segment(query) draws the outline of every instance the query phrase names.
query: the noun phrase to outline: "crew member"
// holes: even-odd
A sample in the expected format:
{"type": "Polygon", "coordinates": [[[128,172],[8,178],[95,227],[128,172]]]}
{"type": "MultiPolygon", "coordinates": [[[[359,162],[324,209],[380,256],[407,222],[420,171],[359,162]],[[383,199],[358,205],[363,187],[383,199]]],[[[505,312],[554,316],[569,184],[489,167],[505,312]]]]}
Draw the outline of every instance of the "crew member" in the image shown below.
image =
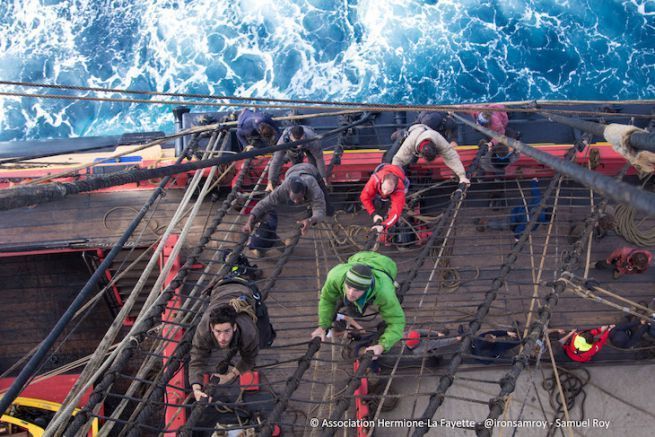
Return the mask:
{"type": "Polygon", "coordinates": [[[207,372],[217,378],[219,386],[230,383],[242,373],[250,370],[254,367],[259,348],[259,334],[256,321],[247,312],[237,312],[232,303],[233,299],[239,300],[240,296],[252,296],[252,289],[244,284],[230,282],[213,290],[210,304],[203,315],[194,336],[190,353],[189,374],[189,380],[196,401],[211,394],[202,389],[205,385],[204,376],[207,372]],[[237,353],[240,360],[233,367],[232,362],[237,353]]]}
{"type": "MultiPolygon", "coordinates": [[[[296,223],[301,224],[301,231],[304,236],[309,226],[323,221],[328,211],[327,199],[325,189],[319,184],[320,178],[317,168],[307,163],[293,165],[286,173],[284,182],[257,204],[251,211],[248,219],[241,231],[251,233],[256,223],[267,217],[260,225],[261,233],[267,233],[267,237],[256,234],[249,244],[251,250],[260,251],[266,248],[262,246],[263,240],[270,241],[276,241],[274,236],[277,229],[277,214],[273,220],[267,213],[276,211],[280,206],[307,204],[311,206],[311,216],[300,220],[296,223]]],[[[262,254],[255,252],[255,256],[262,254]]]]}
{"type": "Polygon", "coordinates": [[[360,199],[364,208],[373,219],[373,228],[379,233],[391,227],[399,220],[406,202],[406,192],[408,188],[408,182],[402,169],[395,165],[383,165],[380,169],[373,173],[360,194],[360,199]],[[382,218],[385,213],[387,218],[382,218]]]}
{"type": "Polygon", "coordinates": [[[243,109],[239,115],[237,121],[237,128],[236,135],[243,150],[249,146],[258,147],[264,147],[271,146],[275,144],[279,135],[278,123],[274,121],[269,114],[258,111],[252,111],[248,109],[243,109]]]}
{"type": "Polygon", "coordinates": [[[616,249],[604,260],[599,261],[595,264],[597,269],[613,269],[613,278],[618,279],[624,275],[629,274],[640,274],[645,272],[652,260],[652,253],[647,250],[628,247],[621,247],[616,249]]]}
{"type": "Polygon", "coordinates": [[[407,137],[403,140],[398,150],[390,150],[385,157],[385,161],[402,168],[406,168],[422,157],[428,162],[434,161],[437,156],[441,155],[445,163],[459,179],[459,182],[469,184],[470,182],[466,176],[466,173],[458,154],[455,149],[453,143],[448,143],[444,137],[436,131],[423,124],[415,124],[409,128],[407,137]]]}
{"type": "Polygon", "coordinates": [[[274,153],[269,166],[268,177],[269,181],[266,190],[271,192],[279,183],[280,169],[285,162],[290,162],[294,164],[302,163],[305,155],[307,156],[309,162],[316,167],[320,176],[325,184],[327,184],[327,176],[322,147],[317,134],[309,127],[300,125],[297,125],[286,128],[283,132],[278,141],[278,145],[291,142],[314,139],[313,141],[298,145],[290,149],[278,151],[274,153]]]}
{"type": "Polygon", "coordinates": [[[402,338],[405,325],[405,316],[397,297],[395,279],[397,275],[397,264],[391,259],[375,252],[364,251],[355,254],[348,259],[346,263],[339,264],[330,270],[321,292],[318,308],[318,326],[310,336],[324,339],[338,312],[353,319],[365,330],[370,333],[376,331],[377,340],[371,339],[375,344],[367,346],[365,351],[372,351],[375,357],[390,349],[402,338]]]}

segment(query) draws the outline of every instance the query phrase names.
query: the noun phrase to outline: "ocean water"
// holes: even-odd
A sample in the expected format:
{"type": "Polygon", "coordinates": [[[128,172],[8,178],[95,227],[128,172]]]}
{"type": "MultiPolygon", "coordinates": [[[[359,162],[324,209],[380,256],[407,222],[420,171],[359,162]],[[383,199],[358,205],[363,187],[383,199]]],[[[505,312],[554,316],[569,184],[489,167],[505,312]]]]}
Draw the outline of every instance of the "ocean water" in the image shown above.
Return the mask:
{"type": "MultiPolygon", "coordinates": [[[[655,99],[655,0],[163,0],[1,0],[0,5],[0,80],[20,81],[189,93],[410,104],[452,103],[538,99],[655,99]]],[[[156,130],[173,131],[171,106],[140,104],[0,97],[0,141],[113,134],[129,131],[156,130]]],[[[0,86],[0,91],[55,92],[50,90],[0,86]]]]}

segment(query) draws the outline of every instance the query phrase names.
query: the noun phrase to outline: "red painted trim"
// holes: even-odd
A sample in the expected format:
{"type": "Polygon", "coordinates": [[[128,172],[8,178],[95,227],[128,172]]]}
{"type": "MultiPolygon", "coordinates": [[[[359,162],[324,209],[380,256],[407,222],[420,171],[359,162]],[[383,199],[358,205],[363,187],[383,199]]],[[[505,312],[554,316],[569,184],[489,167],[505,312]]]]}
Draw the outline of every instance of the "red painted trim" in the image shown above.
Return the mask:
{"type": "MultiPolygon", "coordinates": [[[[355,182],[363,182],[367,181],[373,170],[381,161],[382,152],[372,151],[347,152],[342,155],[341,165],[334,167],[330,181],[334,183],[355,182]]],[[[551,169],[522,154],[519,160],[507,167],[506,173],[508,177],[520,176],[526,178],[537,176],[545,177],[554,174],[551,169]]],[[[597,145],[593,145],[590,147],[599,150],[601,164],[595,171],[607,175],[615,176],[625,163],[625,159],[608,145],[601,143],[597,145]]],[[[452,171],[444,164],[443,159],[440,157],[430,163],[420,160],[417,165],[413,166],[415,174],[419,171],[426,176],[430,176],[435,180],[449,179],[454,177],[452,171]]],[[[254,184],[257,178],[264,170],[269,159],[260,159],[252,162],[251,172],[246,177],[244,184],[254,184]]],[[[534,147],[562,159],[571,145],[544,145],[534,147]]],[[[464,166],[469,167],[477,152],[477,147],[467,147],[456,149],[464,166]]],[[[588,147],[585,151],[576,154],[576,164],[586,167],[588,160],[588,147]]],[[[286,164],[281,171],[282,174],[289,168],[290,164],[286,164]]],[[[632,167],[627,174],[635,174],[632,167]]],[[[231,186],[233,186],[235,180],[233,179],[231,186]]]]}
{"type": "MultiPolygon", "coordinates": [[[[21,396],[39,399],[52,402],[63,403],[68,393],[79,377],[79,374],[66,374],[54,376],[42,381],[30,383],[21,393],[21,396]]],[[[0,378],[0,393],[6,391],[16,378],[0,378]]],[[[77,406],[80,407],[87,404],[92,388],[89,388],[84,394],[77,406]]]]}
{"type": "MultiPolygon", "coordinates": [[[[166,389],[167,397],[168,402],[172,404],[183,404],[186,398],[186,394],[184,390],[175,387],[185,387],[185,371],[183,365],[171,379],[166,389]]],[[[177,407],[169,407],[167,406],[165,410],[165,422],[170,432],[164,433],[164,435],[172,437],[176,435],[176,431],[186,423],[186,410],[179,411],[177,407]]],[[[171,325],[164,325],[162,332],[162,336],[170,340],[164,345],[164,355],[167,357],[172,356],[184,333],[180,327],[171,325]]],[[[162,317],[162,321],[173,320],[177,313],[176,309],[181,307],[182,302],[178,288],[169,302],[165,311],[162,317]]],[[[161,266],[165,265],[172,254],[172,251],[179,237],[173,233],[166,242],[160,261],[161,266]]],[[[164,286],[167,286],[176,276],[182,265],[179,254],[175,259],[172,267],[166,278],[164,286]]],[[[163,364],[165,365],[168,359],[165,358],[163,364]]]]}
{"type": "MultiPolygon", "coordinates": [[[[359,182],[366,181],[374,168],[381,162],[382,151],[366,150],[364,151],[346,151],[342,156],[340,165],[335,167],[330,182],[359,182]]],[[[20,183],[52,174],[65,169],[36,169],[32,170],[0,170],[0,189],[12,187],[20,183]]],[[[624,158],[605,142],[590,146],[600,151],[601,166],[596,171],[608,175],[615,175],[625,162],[624,158]]],[[[523,155],[519,160],[508,167],[507,176],[519,175],[531,178],[537,169],[540,176],[551,176],[554,171],[523,155]]],[[[418,166],[436,180],[453,178],[453,174],[444,164],[442,158],[438,158],[431,164],[421,160],[418,166]]],[[[153,190],[161,181],[154,179],[146,181],[98,190],[94,192],[105,192],[139,190],[153,190]]],[[[270,157],[253,160],[251,170],[243,183],[253,185],[263,171],[270,157]]],[[[472,162],[478,148],[470,145],[456,149],[465,167],[472,162]]],[[[536,145],[536,147],[554,156],[563,157],[571,145],[536,145]]],[[[142,161],[137,164],[139,168],[155,168],[172,164],[176,160],[172,158],[161,161],[153,160],[142,161]]],[[[188,179],[195,173],[192,171],[174,176],[170,187],[180,189],[185,187],[188,179]]],[[[233,187],[236,180],[236,176],[243,165],[243,160],[235,164],[235,170],[233,178],[226,178],[223,185],[233,187]]],[[[57,179],[58,182],[69,182],[79,180],[81,174],[87,174],[85,170],[79,174],[57,179]]],[[[578,165],[586,166],[587,162],[586,151],[577,156],[578,165]]],[[[210,169],[202,169],[203,175],[207,176],[210,169]]],[[[283,167],[282,173],[290,166],[288,164],[283,167]]],[[[632,167],[627,174],[635,174],[632,167]]],[[[134,163],[129,163],[133,167],[137,167],[134,163]]]]}
{"type": "MultiPolygon", "coordinates": [[[[361,378],[360,387],[354,391],[356,414],[356,419],[360,420],[364,420],[368,419],[370,411],[367,403],[362,398],[369,394],[368,389],[368,378],[361,378]]],[[[368,433],[368,429],[360,426],[357,429],[357,437],[366,437],[368,433]]],[[[355,360],[353,364],[353,372],[357,372],[359,365],[359,360],[355,360]]]]}
{"type": "MultiPolygon", "coordinates": [[[[111,287],[114,297],[119,305],[122,307],[124,303],[121,296],[119,290],[114,283],[111,287]]],[[[101,263],[105,258],[103,249],[96,249],[96,253],[101,263]]],[[[104,273],[107,280],[111,283],[113,276],[108,268],[104,273]]],[[[129,326],[126,319],[123,326],[129,326]]]]}

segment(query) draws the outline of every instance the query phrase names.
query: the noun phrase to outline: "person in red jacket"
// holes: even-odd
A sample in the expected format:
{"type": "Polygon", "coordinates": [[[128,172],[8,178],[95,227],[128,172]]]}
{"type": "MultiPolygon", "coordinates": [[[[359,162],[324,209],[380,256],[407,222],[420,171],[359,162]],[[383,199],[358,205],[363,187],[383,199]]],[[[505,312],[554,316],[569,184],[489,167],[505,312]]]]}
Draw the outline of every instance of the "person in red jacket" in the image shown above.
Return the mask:
{"type": "Polygon", "coordinates": [[[394,225],[399,220],[406,202],[405,196],[408,185],[403,170],[399,166],[388,164],[380,166],[371,176],[360,195],[360,199],[364,208],[373,219],[374,224],[373,229],[380,233],[394,225]],[[386,211],[386,218],[383,217],[386,211]]]}
{"type": "MultiPolygon", "coordinates": [[[[559,340],[565,352],[571,360],[578,362],[589,362],[593,356],[599,352],[607,341],[610,331],[615,325],[606,325],[595,329],[579,332],[573,330],[559,340]]],[[[559,330],[560,335],[564,333],[564,330],[559,330]]]]}
{"type": "Polygon", "coordinates": [[[637,274],[644,273],[647,269],[652,260],[652,253],[647,250],[628,247],[621,247],[616,249],[604,260],[599,261],[595,264],[597,269],[613,269],[613,278],[617,279],[626,274],[637,274]]]}

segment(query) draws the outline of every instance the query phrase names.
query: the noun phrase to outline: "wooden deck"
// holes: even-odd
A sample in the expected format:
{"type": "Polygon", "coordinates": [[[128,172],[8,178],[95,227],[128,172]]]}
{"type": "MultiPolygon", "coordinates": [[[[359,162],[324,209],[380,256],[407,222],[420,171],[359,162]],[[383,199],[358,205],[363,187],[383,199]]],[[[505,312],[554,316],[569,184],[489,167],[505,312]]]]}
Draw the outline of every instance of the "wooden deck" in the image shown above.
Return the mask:
{"type": "MultiPolygon", "coordinates": [[[[452,289],[439,285],[444,268],[433,255],[421,267],[403,302],[408,328],[440,329],[449,328],[452,333],[471,320],[514,244],[510,231],[477,232],[475,218],[507,215],[507,208],[494,212],[487,207],[489,186],[475,185],[457,215],[449,237],[453,249],[448,258],[449,267],[459,272],[459,286],[452,289]]],[[[262,351],[257,359],[267,382],[279,393],[306,349],[304,345],[283,347],[307,340],[316,325],[318,296],[328,270],[359,250],[350,244],[340,244],[326,225],[314,228],[303,238],[285,265],[267,301],[272,321],[278,333],[275,348],[262,351]]],[[[43,338],[89,275],[78,265],[80,253],[69,254],[35,256],[0,258],[0,273],[6,285],[3,291],[6,313],[0,322],[0,370],[4,370],[43,338]]],[[[571,248],[567,239],[570,226],[584,220],[589,214],[589,190],[566,181],[558,195],[556,214],[551,228],[541,225],[522,252],[483,322],[482,329],[510,328],[516,320],[523,329],[529,318],[533,319],[541,301],[551,289],[545,283],[557,279],[563,252],[571,248]]],[[[43,241],[58,240],[88,240],[76,246],[110,247],[134,214],[132,208],[145,201],[150,192],[141,191],[117,194],[107,193],[75,196],[58,203],[0,213],[0,240],[7,245],[27,248],[43,241]]],[[[290,411],[283,420],[284,427],[292,427],[294,421],[304,427],[304,419],[292,416],[328,417],[334,402],[353,370],[341,357],[342,347],[324,344],[291,402],[290,411]]],[[[554,311],[550,326],[556,328],[589,328],[616,322],[622,315],[617,311],[565,291],[554,311]]],[[[92,352],[110,321],[107,309],[101,302],[72,338],[72,349],[63,348],[51,367],[92,352]]],[[[655,296],[655,268],[642,275],[627,276],[618,281],[611,280],[610,273],[591,270],[589,274],[614,291],[634,301],[648,301],[655,296]]],[[[128,245],[145,246],[155,241],[159,229],[166,224],[182,195],[182,191],[172,190],[155,206],[150,223],[142,225],[128,245]]],[[[225,219],[201,259],[205,262],[218,247],[229,247],[237,239],[242,218],[232,211],[225,219]]],[[[433,374],[443,372],[443,368],[423,368],[419,359],[417,366],[398,370],[394,388],[402,393],[404,381],[430,381],[424,392],[435,386],[433,374]]],[[[415,265],[421,245],[400,251],[393,245],[379,249],[398,263],[400,283],[415,265]]],[[[219,205],[207,201],[194,223],[186,248],[195,246],[205,224],[219,205]]],[[[613,235],[591,244],[590,263],[603,258],[616,246],[626,244],[620,237],[613,235]]],[[[424,202],[430,214],[436,214],[449,200],[452,186],[426,194],[424,202]]],[[[260,285],[266,281],[280,256],[279,252],[270,251],[264,259],[254,260],[265,273],[260,285]]],[[[607,347],[594,362],[621,362],[635,356],[607,347]]],[[[291,236],[295,215],[281,214],[280,236],[291,236]]],[[[344,224],[367,224],[368,218],[361,212],[340,217],[344,224]]],[[[516,188],[509,187],[505,193],[515,205],[518,200],[516,188]]],[[[354,199],[343,194],[340,207],[347,209],[354,199]]],[[[468,360],[462,372],[481,367],[468,360]]],[[[652,217],[640,226],[655,225],[652,217]]],[[[574,273],[582,275],[584,263],[574,273]]]]}

